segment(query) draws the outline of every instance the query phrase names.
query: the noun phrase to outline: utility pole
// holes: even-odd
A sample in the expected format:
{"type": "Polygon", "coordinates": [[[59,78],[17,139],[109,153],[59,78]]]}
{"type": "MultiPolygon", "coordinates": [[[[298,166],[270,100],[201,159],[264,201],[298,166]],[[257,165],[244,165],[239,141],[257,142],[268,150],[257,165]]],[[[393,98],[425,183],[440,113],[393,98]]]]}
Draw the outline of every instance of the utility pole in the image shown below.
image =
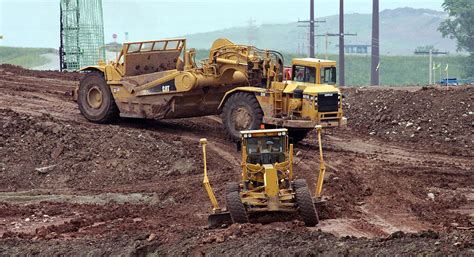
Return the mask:
{"type": "Polygon", "coordinates": [[[309,25],[298,26],[301,27],[309,27],[309,57],[314,59],[315,55],[315,23],[324,23],[327,21],[319,21],[315,20],[314,15],[314,0],[310,0],[310,20],[306,20],[300,21],[299,19],[298,23],[309,23],[309,25]]]}
{"type": "Polygon", "coordinates": [[[435,80],[433,81],[433,69],[434,71],[433,64],[433,56],[442,55],[447,55],[448,53],[447,51],[443,52],[436,49],[430,48],[429,50],[423,49],[416,49],[414,53],[416,55],[429,55],[429,79],[428,81],[430,86],[434,81],[434,83],[436,82],[435,80]]]}
{"type": "Polygon", "coordinates": [[[314,40],[315,42],[314,35],[314,0],[310,0],[310,43],[309,56],[310,58],[314,58],[315,57],[314,46],[314,40]]]}
{"type": "Polygon", "coordinates": [[[337,33],[328,33],[328,32],[324,34],[318,34],[314,36],[319,37],[325,37],[325,59],[326,59],[330,58],[328,56],[328,49],[329,41],[329,37],[338,37],[341,35],[337,33]]]}
{"type": "Polygon", "coordinates": [[[255,45],[256,43],[257,36],[255,35],[257,34],[256,32],[257,28],[255,24],[256,20],[252,19],[249,19],[247,22],[248,26],[247,27],[247,40],[249,45],[255,45]]]}
{"type": "Polygon", "coordinates": [[[124,42],[129,42],[129,32],[124,32],[124,42]]]}
{"type": "Polygon", "coordinates": [[[433,53],[432,55],[433,52],[431,48],[429,51],[429,85],[433,84],[432,83],[432,69],[433,63],[432,57],[433,53]]]}
{"type": "Polygon", "coordinates": [[[372,46],[371,69],[371,85],[375,86],[380,84],[379,75],[380,56],[379,43],[379,0],[373,0],[372,26],[372,46]]]}
{"type": "Polygon", "coordinates": [[[340,0],[339,22],[339,86],[345,86],[345,58],[344,53],[345,55],[344,48],[344,1],[340,0]]]}
{"type": "MultiPolygon", "coordinates": [[[[337,33],[330,33],[328,32],[324,34],[317,34],[316,37],[325,37],[325,58],[328,59],[328,44],[329,46],[328,38],[331,37],[341,37],[341,34],[337,33]]],[[[356,36],[359,34],[355,33],[343,33],[342,35],[343,37],[348,36],[356,36]]],[[[335,46],[338,47],[339,47],[339,51],[341,51],[340,46],[340,45],[335,46]]],[[[344,51],[344,46],[343,49],[342,47],[343,51],[344,51]]]]}

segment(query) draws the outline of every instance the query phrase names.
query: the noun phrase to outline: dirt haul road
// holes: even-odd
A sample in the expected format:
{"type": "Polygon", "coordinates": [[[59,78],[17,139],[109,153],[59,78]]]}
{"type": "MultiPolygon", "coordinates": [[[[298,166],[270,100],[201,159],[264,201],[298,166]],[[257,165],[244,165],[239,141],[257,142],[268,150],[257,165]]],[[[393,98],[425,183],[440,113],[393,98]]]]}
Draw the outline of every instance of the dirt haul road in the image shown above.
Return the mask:
{"type": "MultiPolygon", "coordinates": [[[[320,212],[322,220],[316,228],[307,228],[295,217],[282,218],[279,222],[268,224],[253,223],[210,230],[205,228],[211,206],[202,186],[202,159],[198,141],[202,136],[209,140],[208,164],[211,182],[222,205],[225,182],[238,180],[240,155],[233,144],[227,142],[217,116],[168,121],[122,120],[110,125],[98,125],[87,122],[80,114],[76,104],[70,100],[70,92],[80,79],[79,75],[24,70],[14,66],[2,65],[0,72],[0,255],[24,253],[44,255],[66,254],[73,255],[88,253],[92,255],[110,254],[143,255],[154,253],[165,255],[201,255],[318,254],[331,255],[338,254],[449,253],[474,254],[474,157],[474,120],[473,111],[474,87],[438,88],[372,88],[344,89],[349,128],[324,130],[324,145],[327,168],[326,182],[323,192],[329,202],[320,212]]],[[[311,135],[296,147],[296,175],[314,184],[318,170],[316,136],[311,135]]]]}

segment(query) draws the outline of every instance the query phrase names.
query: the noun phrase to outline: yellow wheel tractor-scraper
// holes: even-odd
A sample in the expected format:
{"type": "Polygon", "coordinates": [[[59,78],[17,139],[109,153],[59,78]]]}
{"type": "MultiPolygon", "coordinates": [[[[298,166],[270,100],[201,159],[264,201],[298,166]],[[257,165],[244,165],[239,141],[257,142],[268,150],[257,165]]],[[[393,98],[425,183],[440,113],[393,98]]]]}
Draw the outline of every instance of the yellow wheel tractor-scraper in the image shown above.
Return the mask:
{"type": "Polygon", "coordinates": [[[295,142],[304,138],[316,125],[329,126],[344,126],[347,122],[343,116],[341,91],[336,87],[336,62],[311,58],[292,59],[290,68],[285,69],[283,55],[275,51],[259,49],[253,46],[235,44],[227,39],[219,39],[214,42],[210,50],[209,57],[199,63],[195,62],[195,49],[186,50],[186,39],[167,39],[161,40],[125,43],[116,60],[107,64],[103,62],[96,66],[85,67],[80,70],[87,73],[73,93],[75,99],[83,116],[91,122],[108,123],[120,117],[156,119],[170,119],[216,115],[221,115],[224,128],[228,137],[234,141],[240,140],[240,131],[259,129],[261,124],[265,124],[269,128],[286,127],[295,142]]]}
{"type": "Polygon", "coordinates": [[[241,131],[242,167],[240,183],[231,182],[226,185],[226,210],[220,208],[209,181],[207,173],[206,152],[207,139],[200,140],[203,149],[204,167],[204,177],[203,184],[213,206],[213,212],[208,219],[209,227],[217,227],[224,224],[239,223],[249,223],[249,217],[251,213],[298,212],[306,226],[314,226],[318,224],[318,215],[315,207],[315,203],[321,202],[321,193],[325,170],[321,141],[321,126],[317,126],[320,155],[320,169],[315,195],[313,199],[305,179],[294,179],[293,164],[293,144],[289,144],[288,129],[272,129],[241,131]]]}

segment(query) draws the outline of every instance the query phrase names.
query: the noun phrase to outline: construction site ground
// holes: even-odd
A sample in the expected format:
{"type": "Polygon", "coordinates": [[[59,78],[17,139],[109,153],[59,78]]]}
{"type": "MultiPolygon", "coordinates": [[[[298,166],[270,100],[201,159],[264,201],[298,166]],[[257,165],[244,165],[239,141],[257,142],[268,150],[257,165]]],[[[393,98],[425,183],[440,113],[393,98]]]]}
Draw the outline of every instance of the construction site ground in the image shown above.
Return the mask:
{"type": "MultiPolygon", "coordinates": [[[[71,98],[71,91],[78,83],[80,74],[26,70],[4,64],[0,68],[0,255],[28,254],[35,255],[121,254],[139,256],[150,254],[171,255],[266,255],[403,254],[421,253],[474,255],[474,87],[386,87],[348,88],[343,90],[348,127],[322,130],[327,170],[323,193],[327,202],[318,210],[321,218],[320,225],[309,229],[295,216],[280,216],[272,223],[237,224],[217,229],[206,229],[207,217],[211,210],[210,202],[202,186],[202,152],[198,140],[203,137],[209,140],[208,165],[211,183],[222,206],[225,183],[239,179],[240,154],[234,145],[226,140],[219,118],[215,116],[165,121],[122,119],[113,124],[99,125],[86,121],[71,98]]],[[[307,179],[313,191],[319,168],[317,141],[314,133],[295,147],[295,172],[299,178],[307,179]]]]}

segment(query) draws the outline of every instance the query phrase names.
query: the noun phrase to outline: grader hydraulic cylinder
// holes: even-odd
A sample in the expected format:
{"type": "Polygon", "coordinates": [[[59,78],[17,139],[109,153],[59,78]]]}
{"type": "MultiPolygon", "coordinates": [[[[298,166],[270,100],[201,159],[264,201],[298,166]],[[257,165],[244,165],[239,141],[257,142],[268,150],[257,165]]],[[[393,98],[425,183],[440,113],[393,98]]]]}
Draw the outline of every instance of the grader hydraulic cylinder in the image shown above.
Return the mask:
{"type": "Polygon", "coordinates": [[[321,134],[322,126],[319,125],[315,127],[317,131],[318,142],[319,150],[320,163],[319,166],[319,174],[316,186],[316,190],[315,195],[316,198],[320,198],[324,180],[325,172],[325,165],[323,156],[322,143],[321,138],[321,134]]]}

